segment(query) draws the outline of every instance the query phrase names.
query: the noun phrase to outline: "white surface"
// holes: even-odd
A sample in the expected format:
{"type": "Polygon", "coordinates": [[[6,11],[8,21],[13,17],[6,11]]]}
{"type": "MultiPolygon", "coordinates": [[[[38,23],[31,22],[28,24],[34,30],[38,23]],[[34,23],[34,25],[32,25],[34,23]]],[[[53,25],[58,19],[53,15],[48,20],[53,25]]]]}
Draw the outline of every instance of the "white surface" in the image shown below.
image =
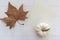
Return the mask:
{"type": "Polygon", "coordinates": [[[8,7],[8,2],[11,2],[12,6],[13,4],[17,9],[22,5],[20,4],[24,4],[24,10],[28,10],[29,12],[27,16],[29,17],[24,23],[26,24],[24,26],[20,25],[17,23],[16,24],[15,28],[14,28],[10,30],[8,29],[2,21],[0,21],[0,40],[42,40],[42,38],[38,37],[35,33],[33,28],[40,22],[45,22],[51,25],[51,30],[50,35],[46,38],[43,40],[60,40],[60,0],[0,0],[0,18],[6,17],[6,14],[3,12],[6,12],[8,7]]]}

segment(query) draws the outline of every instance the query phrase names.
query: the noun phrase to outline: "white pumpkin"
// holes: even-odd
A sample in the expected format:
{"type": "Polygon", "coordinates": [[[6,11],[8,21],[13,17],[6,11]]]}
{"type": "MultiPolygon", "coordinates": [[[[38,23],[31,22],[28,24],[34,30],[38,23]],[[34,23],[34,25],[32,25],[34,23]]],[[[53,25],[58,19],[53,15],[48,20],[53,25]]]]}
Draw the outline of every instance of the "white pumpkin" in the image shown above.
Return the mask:
{"type": "Polygon", "coordinates": [[[42,37],[46,37],[48,35],[50,28],[51,27],[47,24],[45,23],[42,23],[38,24],[35,28],[35,29],[38,35],[42,37]]]}

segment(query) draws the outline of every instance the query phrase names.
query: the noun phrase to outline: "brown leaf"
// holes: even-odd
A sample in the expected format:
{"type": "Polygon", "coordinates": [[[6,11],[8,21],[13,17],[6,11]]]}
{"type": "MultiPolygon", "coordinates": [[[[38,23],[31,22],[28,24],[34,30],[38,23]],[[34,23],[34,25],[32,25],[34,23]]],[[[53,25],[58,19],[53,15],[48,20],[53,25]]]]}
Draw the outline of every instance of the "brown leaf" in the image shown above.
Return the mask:
{"type": "Polygon", "coordinates": [[[22,6],[18,9],[20,10],[18,10],[13,6],[9,3],[11,2],[8,3],[8,8],[7,12],[4,13],[6,13],[8,17],[2,19],[7,25],[7,27],[8,25],[10,29],[13,28],[16,22],[16,21],[20,20],[24,21],[27,17],[26,16],[28,12],[27,10],[26,13],[23,9],[23,5],[20,5],[22,6]]]}
{"type": "Polygon", "coordinates": [[[12,26],[13,28],[16,22],[16,20],[10,17],[6,17],[6,18],[1,19],[6,23],[7,27],[8,25],[11,30],[12,26]]]}
{"type": "Polygon", "coordinates": [[[18,11],[19,15],[18,13],[19,19],[20,20],[25,20],[27,18],[26,15],[28,12],[27,10],[26,13],[23,9],[23,5],[22,4],[18,11]]]}

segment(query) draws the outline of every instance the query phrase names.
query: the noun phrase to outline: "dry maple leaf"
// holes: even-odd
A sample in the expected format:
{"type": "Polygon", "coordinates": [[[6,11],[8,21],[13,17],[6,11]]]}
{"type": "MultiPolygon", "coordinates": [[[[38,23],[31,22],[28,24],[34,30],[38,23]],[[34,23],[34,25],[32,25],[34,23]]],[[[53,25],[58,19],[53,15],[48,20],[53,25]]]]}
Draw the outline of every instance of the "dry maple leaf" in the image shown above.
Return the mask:
{"type": "Polygon", "coordinates": [[[18,11],[14,6],[10,4],[10,1],[8,4],[8,8],[7,12],[4,13],[6,13],[8,17],[1,19],[7,24],[5,25],[9,26],[10,30],[13,26],[14,28],[14,26],[16,22],[16,21],[21,20],[23,21],[27,18],[26,15],[28,12],[27,10],[26,13],[23,9],[23,5],[21,5],[21,6],[18,11]]]}
{"type": "Polygon", "coordinates": [[[2,19],[6,24],[7,27],[8,25],[10,30],[13,26],[14,28],[14,26],[16,22],[16,20],[10,17],[7,17],[2,19]]]}

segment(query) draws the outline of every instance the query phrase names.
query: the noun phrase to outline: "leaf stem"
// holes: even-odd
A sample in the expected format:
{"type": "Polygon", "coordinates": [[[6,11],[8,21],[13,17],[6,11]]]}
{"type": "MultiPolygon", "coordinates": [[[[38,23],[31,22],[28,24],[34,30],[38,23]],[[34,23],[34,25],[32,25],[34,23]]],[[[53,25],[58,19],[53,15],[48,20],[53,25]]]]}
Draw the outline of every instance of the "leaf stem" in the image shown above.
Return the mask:
{"type": "Polygon", "coordinates": [[[18,22],[20,25],[25,25],[23,24],[22,24],[18,22]]]}

